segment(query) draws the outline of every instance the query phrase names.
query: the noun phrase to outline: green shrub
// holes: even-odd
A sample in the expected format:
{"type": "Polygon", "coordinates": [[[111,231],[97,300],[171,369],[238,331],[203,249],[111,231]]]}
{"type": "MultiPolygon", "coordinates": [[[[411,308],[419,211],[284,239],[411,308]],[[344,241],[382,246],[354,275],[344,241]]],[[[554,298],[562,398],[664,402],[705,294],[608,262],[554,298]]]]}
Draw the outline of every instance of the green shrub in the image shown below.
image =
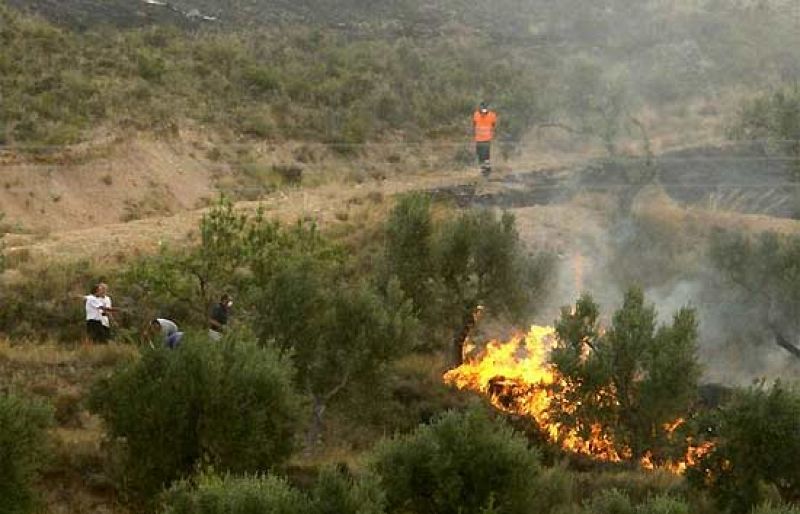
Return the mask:
{"type": "Polygon", "coordinates": [[[311,513],[316,514],[381,514],[385,512],[385,495],[375,475],[366,475],[357,477],[333,468],[327,467],[322,470],[311,492],[311,513]]]}
{"type": "Polygon", "coordinates": [[[186,480],[181,482],[165,493],[163,501],[163,514],[307,514],[312,514],[310,502],[303,494],[290,486],[284,479],[270,475],[251,477],[243,477],[204,475],[199,478],[196,487],[186,480]]]}
{"type": "Polygon", "coordinates": [[[670,496],[663,495],[650,498],[645,502],[636,508],[636,514],[689,514],[689,507],[685,502],[670,496]]]}
{"type": "Polygon", "coordinates": [[[46,428],[52,423],[52,414],[50,408],[40,403],[26,401],[16,396],[0,394],[0,512],[11,514],[22,514],[34,512],[36,505],[36,497],[32,487],[37,473],[47,454],[46,428]]]}
{"type": "MultiPolygon", "coordinates": [[[[98,281],[100,271],[85,261],[69,263],[50,263],[40,266],[20,268],[22,278],[6,285],[0,291],[0,302],[4,306],[0,311],[0,333],[15,339],[51,339],[72,343],[80,340],[85,334],[83,295],[88,293],[92,285],[98,281]],[[42,284],[47,284],[52,294],[42,296],[41,291],[42,284]],[[32,301],[36,308],[31,308],[32,301]]],[[[114,297],[115,304],[119,305],[121,298],[114,297]]]]}
{"type": "Polygon", "coordinates": [[[601,425],[618,447],[629,449],[634,461],[650,452],[656,461],[669,458],[685,451],[683,442],[672,439],[665,426],[677,418],[687,417],[694,402],[700,370],[697,360],[697,324],[693,310],[683,307],[673,318],[673,323],[656,328],[656,313],[653,306],[646,304],[642,291],[636,287],[626,291],[623,305],[614,313],[611,326],[604,332],[598,325],[599,309],[590,296],[584,295],[572,309],[563,307],[561,317],[556,324],[557,346],[551,353],[550,359],[563,376],[563,381],[553,387],[553,400],[549,409],[554,419],[561,423],[562,430],[576,430],[582,432],[595,424],[601,425]]]}
{"type": "Polygon", "coordinates": [[[94,384],[90,400],[92,410],[104,417],[109,435],[121,448],[124,456],[121,484],[133,499],[147,499],[174,480],[189,475],[202,458],[224,472],[261,472],[269,470],[285,461],[292,451],[299,401],[292,387],[291,364],[275,350],[259,347],[248,341],[229,341],[225,344],[213,344],[201,336],[184,342],[178,352],[164,349],[145,351],[138,362],[123,365],[115,374],[94,384]]]}
{"type": "Polygon", "coordinates": [[[708,488],[721,507],[737,513],[746,512],[762,500],[765,487],[774,487],[785,501],[790,501],[800,497],[800,460],[796,458],[800,451],[800,390],[777,383],[772,388],[756,387],[738,392],[731,401],[719,412],[716,429],[717,437],[712,451],[706,455],[687,473],[690,483],[697,488],[708,488]]]}
{"type": "Polygon", "coordinates": [[[163,514],[248,514],[252,513],[277,514],[384,514],[384,496],[374,476],[357,477],[329,468],[324,468],[308,496],[287,484],[285,479],[271,475],[236,477],[229,475],[221,477],[210,474],[202,474],[194,485],[191,481],[180,481],[162,496],[163,514]]]}
{"type": "Polygon", "coordinates": [[[536,481],[536,505],[539,513],[543,514],[560,512],[563,509],[575,504],[577,499],[577,490],[578,482],[574,474],[563,466],[554,466],[543,471],[536,481]]]}
{"type": "Polygon", "coordinates": [[[756,508],[752,511],[752,514],[800,514],[800,506],[784,505],[773,505],[768,503],[760,506],[756,508]]]}
{"type": "Polygon", "coordinates": [[[583,497],[591,498],[603,491],[614,489],[623,493],[636,505],[644,502],[651,497],[663,495],[680,495],[684,489],[684,481],[682,477],[666,470],[655,470],[646,472],[638,471],[614,472],[607,471],[576,475],[577,487],[583,497]]]}
{"type": "Polygon", "coordinates": [[[505,316],[515,322],[523,322],[533,313],[543,295],[553,267],[552,256],[544,252],[532,256],[525,248],[519,237],[514,216],[507,212],[498,217],[493,211],[485,209],[470,210],[438,223],[433,223],[429,200],[419,195],[410,195],[401,199],[390,215],[386,228],[386,243],[385,254],[388,277],[396,277],[403,292],[413,300],[417,314],[430,331],[446,331],[448,336],[461,327],[465,316],[471,314],[477,305],[483,304],[496,316],[505,316]]]}
{"type": "Polygon", "coordinates": [[[402,513],[477,514],[490,507],[497,513],[539,513],[536,501],[536,479],[540,471],[538,455],[527,447],[527,442],[502,423],[491,421],[483,411],[475,408],[464,413],[448,412],[428,426],[421,426],[413,433],[386,441],[378,446],[372,458],[371,468],[379,475],[387,496],[389,513],[402,513]]]}
{"type": "Polygon", "coordinates": [[[601,492],[593,497],[587,505],[587,511],[592,514],[634,514],[635,510],[628,496],[623,492],[616,489],[608,489],[601,492]]]}
{"type": "Polygon", "coordinates": [[[396,277],[402,290],[413,301],[415,312],[420,313],[430,300],[430,286],[429,281],[434,273],[432,249],[433,224],[430,199],[424,195],[416,193],[402,196],[392,210],[386,223],[386,250],[388,273],[396,277]]]}

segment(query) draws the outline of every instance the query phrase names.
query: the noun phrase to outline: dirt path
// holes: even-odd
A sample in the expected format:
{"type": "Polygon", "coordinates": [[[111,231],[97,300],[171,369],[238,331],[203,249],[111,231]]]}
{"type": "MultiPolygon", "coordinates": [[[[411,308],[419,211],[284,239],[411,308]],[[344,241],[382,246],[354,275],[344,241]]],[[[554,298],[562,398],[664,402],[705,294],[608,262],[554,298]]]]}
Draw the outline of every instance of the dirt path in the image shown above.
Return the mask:
{"type": "MultiPolygon", "coordinates": [[[[6,238],[7,252],[12,262],[40,262],[55,258],[67,260],[88,259],[102,263],[115,263],[127,257],[156,251],[160,245],[174,245],[190,241],[195,236],[198,223],[206,209],[180,212],[172,216],[151,218],[122,223],[115,223],[82,229],[61,231],[44,236],[12,234],[6,238]]],[[[285,221],[294,221],[299,219],[314,220],[322,227],[339,221],[349,209],[369,201],[381,201],[385,198],[408,191],[442,188],[476,181],[476,173],[452,171],[392,177],[385,180],[353,185],[329,184],[313,188],[286,190],[269,195],[259,201],[237,202],[236,208],[253,212],[263,207],[268,217],[285,221]]]]}

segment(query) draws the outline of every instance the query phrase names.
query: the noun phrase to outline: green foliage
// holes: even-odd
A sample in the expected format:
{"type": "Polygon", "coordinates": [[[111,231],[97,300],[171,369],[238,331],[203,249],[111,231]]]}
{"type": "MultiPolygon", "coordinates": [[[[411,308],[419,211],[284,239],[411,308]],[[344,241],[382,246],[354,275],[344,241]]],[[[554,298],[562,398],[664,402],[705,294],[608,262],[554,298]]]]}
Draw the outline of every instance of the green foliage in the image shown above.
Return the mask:
{"type": "Polygon", "coordinates": [[[163,496],[164,514],[251,514],[257,512],[267,514],[308,514],[312,512],[309,500],[300,492],[290,486],[284,479],[271,475],[248,477],[220,476],[206,474],[199,477],[196,487],[186,480],[177,484],[163,496]]]}
{"type": "Polygon", "coordinates": [[[431,287],[430,280],[434,272],[434,264],[432,252],[433,224],[430,199],[423,194],[409,194],[400,198],[397,204],[392,210],[386,223],[386,255],[389,272],[398,279],[401,289],[413,303],[415,312],[419,313],[423,311],[426,304],[430,302],[431,287]]]}
{"type": "Polygon", "coordinates": [[[756,387],[741,391],[717,415],[715,448],[687,473],[691,485],[700,488],[708,488],[721,507],[737,513],[746,512],[762,500],[764,486],[775,487],[784,500],[791,501],[800,497],[800,463],[795,457],[800,451],[800,390],[778,383],[770,388],[756,387]]]}
{"type": "Polygon", "coordinates": [[[800,237],[767,232],[754,237],[738,232],[727,232],[717,231],[712,236],[709,255],[715,267],[720,271],[728,286],[733,286],[732,293],[737,300],[746,306],[753,326],[764,327],[762,331],[772,336],[771,331],[783,331],[783,336],[789,339],[800,332],[800,320],[797,315],[800,309],[800,237]]]}
{"type": "Polygon", "coordinates": [[[634,504],[626,493],[617,489],[613,488],[604,490],[593,497],[585,506],[586,514],[689,514],[689,507],[684,501],[668,495],[661,495],[651,496],[638,505],[634,504]]]}
{"type": "Polygon", "coordinates": [[[452,331],[462,323],[465,315],[481,303],[497,316],[506,316],[514,321],[521,321],[531,314],[542,294],[552,269],[552,258],[546,254],[530,255],[524,247],[517,232],[513,215],[505,213],[499,218],[490,210],[471,210],[437,224],[432,223],[429,201],[423,197],[411,195],[402,199],[391,213],[386,230],[386,257],[389,277],[396,277],[403,292],[412,299],[416,310],[428,329],[452,331]]]}
{"type": "Polygon", "coordinates": [[[623,492],[614,488],[602,491],[591,499],[587,506],[587,511],[593,514],[635,514],[635,509],[627,495],[623,492]]]}
{"type": "Polygon", "coordinates": [[[657,496],[648,499],[646,502],[638,506],[636,510],[636,514],[690,514],[689,506],[684,502],[678,499],[668,496],[657,496]]]}
{"type": "Polygon", "coordinates": [[[36,512],[37,503],[36,496],[33,487],[39,469],[47,456],[47,437],[46,430],[52,422],[52,409],[43,404],[26,400],[14,395],[0,394],[0,512],[11,514],[24,514],[36,512]]]}
{"type": "Polygon", "coordinates": [[[540,114],[536,84],[540,81],[531,66],[521,67],[494,47],[475,40],[459,52],[445,39],[352,38],[332,30],[272,25],[240,32],[214,31],[197,38],[159,27],[112,32],[95,26],[79,33],[66,30],[2,7],[0,15],[4,53],[0,63],[0,88],[3,92],[0,120],[10,142],[19,144],[56,145],[78,142],[95,122],[121,123],[141,129],[159,131],[187,119],[257,137],[290,137],[329,142],[334,150],[346,155],[356,152],[360,145],[391,132],[405,131],[415,138],[461,134],[477,99],[473,81],[464,72],[478,62],[492,62],[492,70],[481,79],[482,87],[498,93],[499,101],[507,104],[507,128],[517,138],[540,114]]]}
{"type": "Polygon", "coordinates": [[[85,333],[84,316],[84,301],[83,297],[98,280],[101,275],[90,263],[84,261],[68,263],[52,263],[42,266],[20,269],[23,279],[4,285],[0,292],[0,302],[4,306],[0,311],[0,332],[11,338],[19,340],[37,340],[53,339],[73,343],[81,339],[85,333]],[[42,295],[42,284],[47,284],[50,294],[42,295]]]}
{"type": "Polygon", "coordinates": [[[684,308],[674,316],[673,323],[656,329],[654,307],[645,304],[641,290],[634,288],[626,293],[622,307],[614,314],[611,327],[603,334],[598,325],[599,308],[588,295],[583,296],[573,309],[564,308],[556,327],[558,346],[552,351],[551,360],[564,378],[564,384],[554,385],[555,400],[552,405],[552,415],[563,424],[564,429],[575,429],[586,434],[593,424],[600,423],[620,447],[629,448],[635,460],[649,452],[653,453],[656,459],[669,457],[672,444],[663,426],[680,417],[685,417],[694,400],[700,369],[696,359],[697,324],[693,310],[684,308]]]}
{"type": "Polygon", "coordinates": [[[182,480],[164,494],[162,502],[164,514],[244,514],[256,512],[268,514],[384,514],[383,494],[374,476],[355,477],[329,468],[323,468],[308,496],[290,485],[284,479],[271,475],[261,475],[238,477],[227,475],[201,474],[194,483],[182,480]]]}
{"type": "Polygon", "coordinates": [[[386,441],[378,446],[373,455],[371,467],[380,477],[387,496],[389,513],[461,513],[465,514],[485,512],[510,513],[539,513],[535,503],[536,478],[540,471],[537,454],[527,447],[526,442],[509,428],[501,423],[491,421],[484,412],[475,408],[464,413],[448,412],[430,425],[419,427],[415,432],[386,441]]]}
{"type": "Polygon", "coordinates": [[[165,248],[156,256],[143,258],[133,263],[120,277],[120,287],[128,291],[132,301],[140,306],[150,306],[151,310],[137,308],[134,326],[141,326],[155,316],[171,316],[189,323],[205,324],[209,306],[227,290],[233,288],[242,277],[238,273],[246,264],[250,254],[252,227],[257,225],[261,231],[274,230],[274,225],[266,223],[259,217],[254,220],[246,214],[237,213],[229,199],[222,196],[214,207],[204,214],[199,226],[200,240],[197,246],[176,250],[165,248]]]}
{"type": "MultiPolygon", "coordinates": [[[[733,137],[741,139],[765,139],[774,142],[780,152],[784,153],[796,159],[800,159],[800,88],[795,84],[768,94],[764,94],[743,105],[739,113],[737,123],[730,132],[733,137]]],[[[794,162],[795,181],[800,178],[800,162],[794,162]]]]}
{"type": "Polygon", "coordinates": [[[104,418],[110,436],[121,448],[125,456],[120,485],[137,500],[147,499],[174,480],[188,476],[203,459],[223,471],[242,472],[262,472],[280,464],[291,454],[300,400],[293,390],[291,364],[272,348],[261,348],[246,340],[216,344],[199,337],[184,342],[178,351],[160,349],[144,352],[139,361],[124,365],[111,376],[94,384],[91,395],[91,409],[104,418]]]}
{"type": "Polygon", "coordinates": [[[310,449],[318,440],[323,414],[329,401],[348,388],[378,383],[383,379],[388,365],[410,347],[415,330],[415,323],[410,303],[405,301],[396,287],[390,286],[385,295],[379,295],[369,283],[348,276],[340,250],[322,238],[314,227],[299,225],[292,230],[271,232],[257,238],[257,254],[252,262],[253,280],[248,295],[259,308],[253,315],[252,324],[260,340],[291,352],[297,371],[297,382],[314,400],[314,412],[307,442],[310,449]]]}
{"type": "Polygon", "coordinates": [[[796,506],[788,505],[779,505],[765,504],[755,508],[752,512],[752,514],[800,514],[800,507],[796,506]]]}
{"type": "Polygon", "coordinates": [[[326,466],[321,472],[311,492],[312,503],[311,510],[312,514],[381,514],[385,512],[385,495],[377,478],[373,475],[353,476],[341,471],[326,466]]]}

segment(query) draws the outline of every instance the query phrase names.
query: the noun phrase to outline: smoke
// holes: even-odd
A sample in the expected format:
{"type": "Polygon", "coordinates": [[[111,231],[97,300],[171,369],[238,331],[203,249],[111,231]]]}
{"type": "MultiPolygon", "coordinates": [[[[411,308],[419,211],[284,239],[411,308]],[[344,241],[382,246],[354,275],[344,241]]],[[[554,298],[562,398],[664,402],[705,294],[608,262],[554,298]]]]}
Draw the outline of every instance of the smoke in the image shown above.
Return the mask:
{"type": "MultiPolygon", "coordinates": [[[[752,298],[745,298],[721,277],[707,257],[708,230],[687,236],[686,229],[669,209],[654,208],[645,213],[633,209],[627,216],[617,217],[618,213],[587,208],[579,197],[567,204],[534,210],[521,209],[522,225],[534,212],[539,223],[547,224],[547,219],[540,211],[546,209],[570,213],[568,234],[562,233],[556,251],[559,259],[554,282],[547,306],[535,321],[546,325],[558,318],[561,307],[573,305],[582,293],[589,293],[601,307],[601,323],[607,327],[615,310],[619,308],[625,291],[633,285],[643,286],[647,301],[656,307],[658,324],[669,324],[680,309],[687,307],[695,310],[699,324],[698,357],[704,369],[703,382],[737,386],[745,386],[761,380],[771,381],[796,377],[800,369],[800,361],[776,344],[759,310],[752,308],[752,298]]],[[[543,234],[538,234],[539,241],[551,236],[545,228],[543,234]]]]}

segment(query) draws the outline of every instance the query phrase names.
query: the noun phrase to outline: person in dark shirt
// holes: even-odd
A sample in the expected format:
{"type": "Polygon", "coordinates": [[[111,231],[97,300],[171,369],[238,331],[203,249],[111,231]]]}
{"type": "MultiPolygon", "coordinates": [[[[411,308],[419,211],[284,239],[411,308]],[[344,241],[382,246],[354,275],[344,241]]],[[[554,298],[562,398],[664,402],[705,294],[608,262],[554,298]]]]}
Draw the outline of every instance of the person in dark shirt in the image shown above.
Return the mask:
{"type": "Polygon", "coordinates": [[[221,340],[228,324],[230,310],[233,304],[233,300],[229,294],[223,294],[219,302],[212,307],[209,317],[209,336],[212,340],[217,341],[221,340]]]}

